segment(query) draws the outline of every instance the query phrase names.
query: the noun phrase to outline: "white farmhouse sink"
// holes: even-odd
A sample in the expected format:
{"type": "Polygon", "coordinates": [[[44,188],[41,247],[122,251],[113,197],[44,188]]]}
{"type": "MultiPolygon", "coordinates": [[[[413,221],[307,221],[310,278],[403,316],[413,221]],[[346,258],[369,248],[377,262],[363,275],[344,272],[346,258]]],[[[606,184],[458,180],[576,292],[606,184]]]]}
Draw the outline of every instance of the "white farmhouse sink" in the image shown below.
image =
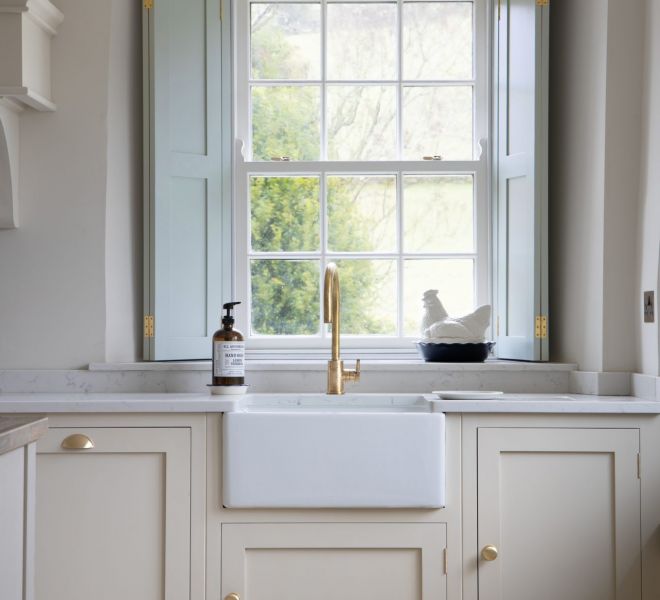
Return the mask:
{"type": "Polygon", "coordinates": [[[344,396],[328,396],[324,394],[262,394],[244,396],[234,412],[225,413],[223,420],[223,503],[228,508],[349,508],[444,507],[445,420],[442,413],[432,411],[432,402],[417,394],[348,394],[344,396]]]}

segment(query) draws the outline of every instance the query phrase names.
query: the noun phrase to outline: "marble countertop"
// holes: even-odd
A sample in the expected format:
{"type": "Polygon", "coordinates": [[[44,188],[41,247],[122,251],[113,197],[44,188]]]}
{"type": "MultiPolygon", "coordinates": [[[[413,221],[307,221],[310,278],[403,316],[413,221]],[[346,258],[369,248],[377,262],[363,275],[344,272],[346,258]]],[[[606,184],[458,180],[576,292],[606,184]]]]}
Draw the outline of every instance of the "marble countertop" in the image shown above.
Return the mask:
{"type": "Polygon", "coordinates": [[[42,436],[47,430],[47,418],[42,415],[0,415],[0,455],[30,443],[42,436]]]}
{"type": "MultiPolygon", "coordinates": [[[[228,412],[237,409],[237,403],[247,400],[252,403],[258,403],[260,399],[272,398],[273,394],[250,394],[246,396],[212,396],[207,393],[0,393],[0,413],[199,413],[228,412]]],[[[481,400],[441,400],[430,394],[425,396],[433,405],[433,412],[462,413],[564,413],[660,414],[660,401],[641,399],[629,396],[606,396],[567,394],[506,394],[495,399],[481,400]]]]}
{"type": "Polygon", "coordinates": [[[574,394],[505,394],[494,399],[479,399],[443,400],[431,395],[424,396],[434,401],[434,410],[447,413],[545,413],[549,414],[566,413],[599,414],[660,414],[660,401],[656,400],[641,399],[633,396],[609,396],[574,394]]]}

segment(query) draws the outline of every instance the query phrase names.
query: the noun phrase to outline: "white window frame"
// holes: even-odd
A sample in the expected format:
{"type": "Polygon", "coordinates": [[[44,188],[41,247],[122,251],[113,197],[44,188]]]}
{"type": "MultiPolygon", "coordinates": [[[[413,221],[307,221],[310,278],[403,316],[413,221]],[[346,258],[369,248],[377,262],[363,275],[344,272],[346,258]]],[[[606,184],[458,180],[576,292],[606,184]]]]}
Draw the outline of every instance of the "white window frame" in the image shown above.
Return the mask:
{"type": "MultiPolygon", "coordinates": [[[[326,258],[325,195],[322,175],[370,175],[399,174],[397,196],[397,252],[331,253],[335,258],[393,258],[402,262],[401,174],[442,175],[473,175],[475,199],[474,222],[475,252],[463,254],[451,253],[405,253],[405,257],[426,258],[470,258],[475,260],[474,279],[475,305],[491,303],[491,244],[490,240],[491,206],[490,200],[491,168],[487,142],[490,138],[490,13],[488,0],[473,0],[474,12],[473,44],[474,58],[474,79],[454,83],[473,86],[474,117],[473,128],[473,147],[476,154],[474,160],[456,161],[293,161],[289,162],[245,160],[251,156],[249,114],[250,99],[249,88],[250,56],[249,41],[250,13],[248,0],[233,0],[233,137],[235,141],[232,159],[233,183],[233,252],[232,263],[234,297],[243,301],[236,311],[238,322],[245,324],[245,334],[250,350],[307,350],[327,348],[329,341],[328,329],[322,326],[320,336],[250,336],[249,312],[251,288],[249,277],[249,246],[250,234],[249,181],[250,175],[319,175],[321,183],[321,252],[287,253],[287,257],[321,259],[320,290],[326,258]]],[[[411,337],[342,334],[342,347],[369,350],[372,354],[379,350],[415,353],[411,337]]],[[[398,281],[398,328],[401,332],[403,286],[398,281]]],[[[280,253],[257,253],[260,258],[280,257],[280,253]]],[[[305,3],[311,0],[268,0],[272,2],[305,3]]],[[[390,0],[397,4],[400,16],[404,0],[390,0]]],[[[329,0],[320,0],[323,11],[329,0]]],[[[401,120],[400,115],[398,121],[399,137],[401,120]]],[[[409,82],[414,86],[424,82],[409,82]]],[[[400,265],[397,273],[403,273],[400,265]]]]}

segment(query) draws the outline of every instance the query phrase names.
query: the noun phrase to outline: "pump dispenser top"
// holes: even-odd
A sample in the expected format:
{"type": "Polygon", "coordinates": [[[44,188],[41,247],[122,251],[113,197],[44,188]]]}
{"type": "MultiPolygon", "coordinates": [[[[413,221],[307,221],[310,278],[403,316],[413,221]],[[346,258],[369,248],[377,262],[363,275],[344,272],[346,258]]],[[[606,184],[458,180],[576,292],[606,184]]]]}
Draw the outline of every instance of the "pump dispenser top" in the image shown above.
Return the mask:
{"type": "Polygon", "coordinates": [[[242,304],[238,301],[236,302],[230,302],[223,304],[223,310],[226,310],[226,314],[222,317],[222,321],[223,325],[228,326],[233,325],[235,321],[234,317],[232,313],[235,305],[242,304]]]}

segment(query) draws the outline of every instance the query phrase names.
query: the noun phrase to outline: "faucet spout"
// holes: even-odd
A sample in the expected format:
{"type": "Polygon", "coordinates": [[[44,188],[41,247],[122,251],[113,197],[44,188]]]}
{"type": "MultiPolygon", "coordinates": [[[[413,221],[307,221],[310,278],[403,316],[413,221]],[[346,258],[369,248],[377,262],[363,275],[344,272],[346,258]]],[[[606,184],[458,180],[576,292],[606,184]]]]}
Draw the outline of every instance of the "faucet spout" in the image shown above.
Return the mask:
{"type": "Polygon", "coordinates": [[[335,263],[329,263],[326,268],[324,276],[324,323],[330,323],[332,326],[332,343],[331,350],[332,354],[331,359],[334,361],[339,360],[340,354],[340,326],[339,322],[340,316],[340,293],[338,269],[335,263]]]}
{"type": "Polygon", "coordinates": [[[327,394],[344,394],[344,380],[359,381],[360,373],[360,361],[356,359],[356,367],[354,371],[344,369],[343,362],[340,358],[340,293],[338,269],[336,263],[328,263],[324,276],[323,305],[324,323],[330,323],[332,336],[331,359],[328,363],[328,373],[327,394]]]}

